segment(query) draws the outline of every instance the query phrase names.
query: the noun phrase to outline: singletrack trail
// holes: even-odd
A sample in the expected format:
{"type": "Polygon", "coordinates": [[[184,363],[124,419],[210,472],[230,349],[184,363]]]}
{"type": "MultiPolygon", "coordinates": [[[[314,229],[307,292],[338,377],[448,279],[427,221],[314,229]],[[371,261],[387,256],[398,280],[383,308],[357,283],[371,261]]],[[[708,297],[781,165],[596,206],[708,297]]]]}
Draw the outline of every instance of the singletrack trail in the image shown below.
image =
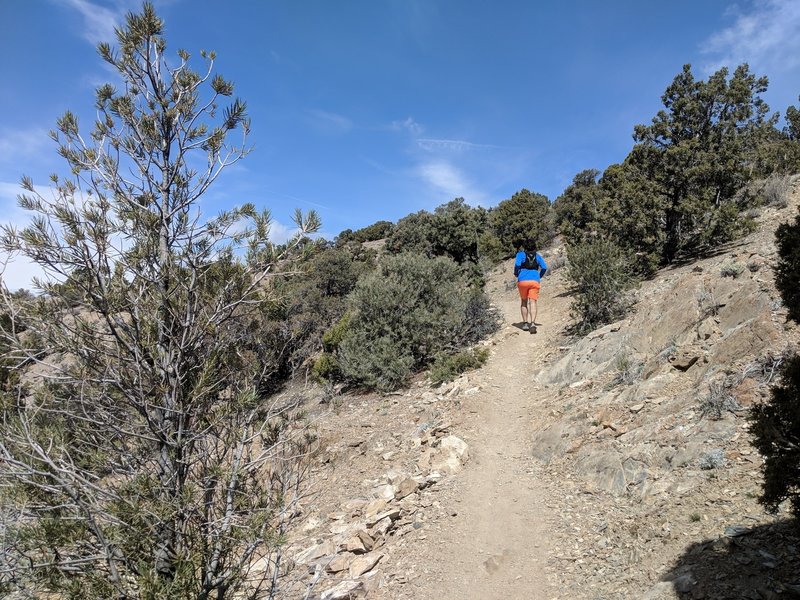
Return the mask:
{"type": "Polygon", "coordinates": [[[510,286],[513,274],[509,268],[494,275],[488,287],[505,320],[490,359],[475,378],[483,383],[482,390],[464,405],[464,419],[456,432],[468,442],[471,459],[464,471],[454,478],[447,500],[452,517],[435,533],[408,550],[417,552],[418,562],[427,562],[423,575],[416,581],[410,597],[438,600],[538,600],[559,597],[548,583],[547,565],[550,554],[549,523],[552,517],[546,505],[547,493],[539,474],[540,469],[531,456],[530,424],[537,421],[542,391],[533,379],[534,372],[543,366],[545,358],[556,346],[568,316],[569,299],[564,296],[561,273],[543,279],[537,321],[542,324],[535,335],[522,330],[517,289],[510,286]]]}

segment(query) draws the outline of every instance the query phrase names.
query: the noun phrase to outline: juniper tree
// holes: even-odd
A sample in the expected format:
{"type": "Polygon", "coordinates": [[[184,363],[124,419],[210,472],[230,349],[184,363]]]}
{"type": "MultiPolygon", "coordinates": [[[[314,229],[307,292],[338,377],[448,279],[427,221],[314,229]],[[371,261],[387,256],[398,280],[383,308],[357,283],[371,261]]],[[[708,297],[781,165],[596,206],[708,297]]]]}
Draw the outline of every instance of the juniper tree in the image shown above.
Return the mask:
{"type": "MultiPolygon", "coordinates": [[[[295,425],[292,402],[265,397],[265,383],[277,367],[259,353],[253,330],[264,304],[277,255],[268,240],[270,216],[248,204],[206,219],[197,204],[224,169],[246,156],[249,125],[245,102],[233,98],[234,85],[213,71],[215,54],[202,52],[203,71],[193,70],[188,52],[179,49],[175,61],[167,58],[162,22],[148,2],[117,31],[118,49],[102,43],[98,52],[119,78],[118,86],[104,85],[96,90],[96,120],[90,134],[81,133],[76,115],[67,111],[51,134],[70,170],[68,178],[53,176],[49,192],[24,177],[20,205],[33,213],[31,224],[21,230],[3,226],[2,247],[38,263],[46,275],[35,283],[42,294],[22,300],[3,289],[6,317],[0,324],[6,358],[22,376],[5,403],[0,435],[4,548],[0,577],[7,586],[21,587],[34,597],[52,590],[71,597],[182,598],[273,597],[277,594],[282,534],[299,492],[308,440],[295,425]],[[43,382],[38,385],[24,371],[34,365],[43,382]]],[[[319,227],[315,214],[295,216],[301,233],[319,227]]]]}
{"type": "Polygon", "coordinates": [[[662,256],[663,262],[671,262],[682,252],[695,250],[730,239],[737,232],[739,208],[733,200],[736,192],[748,179],[748,165],[760,137],[759,132],[774,125],[775,117],[767,117],[769,108],[760,96],[767,88],[767,78],[754,76],[744,64],[737,67],[729,79],[727,69],[723,68],[711,75],[707,81],[695,79],[689,64],[678,74],[662,96],[664,107],[653,119],[651,125],[637,125],[634,130],[636,145],[626,160],[656,182],[663,197],[665,234],[662,256]]]}
{"type": "Polygon", "coordinates": [[[548,198],[541,194],[524,189],[513,194],[511,198],[500,202],[490,213],[490,221],[495,234],[508,253],[519,249],[527,239],[534,239],[540,244],[544,244],[550,237],[547,228],[548,222],[547,217],[550,207],[548,198]]]}
{"type": "MultiPolygon", "coordinates": [[[[759,501],[775,513],[782,502],[789,499],[792,511],[800,526],[800,354],[790,353],[782,362],[780,369],[780,380],[771,388],[771,396],[768,402],[754,407],[751,416],[753,423],[754,445],[765,458],[763,469],[764,477],[763,492],[759,501]]],[[[800,215],[796,215],[793,222],[780,224],[776,232],[778,263],[776,267],[776,285],[788,310],[788,318],[796,322],[800,321],[800,295],[797,290],[800,279],[800,215]]]]}

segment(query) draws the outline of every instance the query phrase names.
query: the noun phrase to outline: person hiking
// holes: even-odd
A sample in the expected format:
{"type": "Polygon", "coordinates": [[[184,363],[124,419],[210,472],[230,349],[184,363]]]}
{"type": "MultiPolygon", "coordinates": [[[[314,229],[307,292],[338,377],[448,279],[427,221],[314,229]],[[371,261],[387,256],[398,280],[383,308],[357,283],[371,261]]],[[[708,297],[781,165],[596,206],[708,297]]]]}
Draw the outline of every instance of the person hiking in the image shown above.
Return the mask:
{"type": "Polygon", "coordinates": [[[538,309],[537,303],[540,289],[540,280],[547,270],[547,266],[544,260],[536,251],[536,244],[530,240],[525,243],[523,248],[517,253],[515,258],[514,273],[517,278],[517,284],[521,300],[522,329],[535,334],[537,330],[537,324],[536,320],[538,309]]]}

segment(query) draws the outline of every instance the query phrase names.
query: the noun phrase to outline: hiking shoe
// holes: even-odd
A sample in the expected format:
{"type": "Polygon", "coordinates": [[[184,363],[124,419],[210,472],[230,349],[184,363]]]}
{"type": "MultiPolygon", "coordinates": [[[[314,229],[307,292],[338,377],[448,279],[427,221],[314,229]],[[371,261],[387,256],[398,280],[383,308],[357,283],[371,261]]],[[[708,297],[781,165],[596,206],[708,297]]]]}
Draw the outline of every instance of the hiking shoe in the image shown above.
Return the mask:
{"type": "Polygon", "coordinates": [[[530,329],[530,325],[528,322],[524,322],[522,325],[522,329],[523,331],[527,331],[530,329]]]}
{"type": "Polygon", "coordinates": [[[535,334],[537,333],[537,329],[535,325],[532,325],[530,328],[530,332],[531,334],[535,334]]]}

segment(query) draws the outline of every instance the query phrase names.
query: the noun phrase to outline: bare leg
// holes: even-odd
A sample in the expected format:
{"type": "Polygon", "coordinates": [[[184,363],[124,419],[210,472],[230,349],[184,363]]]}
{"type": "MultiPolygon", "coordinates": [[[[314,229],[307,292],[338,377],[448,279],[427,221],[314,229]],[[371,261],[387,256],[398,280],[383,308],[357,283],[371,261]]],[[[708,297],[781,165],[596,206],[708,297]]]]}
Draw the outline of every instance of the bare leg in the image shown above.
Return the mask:
{"type": "Polygon", "coordinates": [[[521,299],[521,314],[523,323],[529,322],[528,321],[528,316],[529,312],[528,307],[528,301],[527,299],[523,299],[522,301],[521,299]]]}
{"type": "Polygon", "coordinates": [[[538,307],[537,300],[531,300],[533,306],[532,310],[533,314],[533,317],[531,323],[534,324],[536,323],[538,311],[538,307]]]}

